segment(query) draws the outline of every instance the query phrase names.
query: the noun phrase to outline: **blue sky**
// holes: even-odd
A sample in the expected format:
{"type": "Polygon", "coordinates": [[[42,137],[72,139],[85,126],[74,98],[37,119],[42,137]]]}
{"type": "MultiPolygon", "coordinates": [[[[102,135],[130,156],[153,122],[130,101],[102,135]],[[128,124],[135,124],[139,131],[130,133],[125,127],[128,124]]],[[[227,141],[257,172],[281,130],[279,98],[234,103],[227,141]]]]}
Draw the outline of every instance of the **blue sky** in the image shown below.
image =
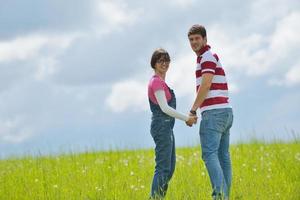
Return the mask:
{"type": "MultiPolygon", "coordinates": [[[[232,142],[247,141],[256,138],[267,141],[275,139],[290,140],[300,133],[300,55],[300,39],[299,35],[300,3],[294,0],[215,1],[178,0],[170,1],[104,0],[40,1],[0,0],[0,137],[0,156],[31,154],[45,154],[72,151],[118,149],[131,148],[150,148],[154,146],[149,130],[151,114],[149,110],[147,95],[147,83],[153,72],[149,63],[152,51],[160,46],[169,51],[172,60],[166,81],[175,90],[179,112],[188,112],[195,96],[195,55],[190,49],[186,34],[190,26],[197,23],[205,25],[208,33],[208,42],[219,56],[228,76],[231,101],[234,111],[234,124],[231,138],[232,142]]],[[[198,126],[187,128],[183,122],[176,121],[175,132],[177,146],[199,145],[198,126]]]]}

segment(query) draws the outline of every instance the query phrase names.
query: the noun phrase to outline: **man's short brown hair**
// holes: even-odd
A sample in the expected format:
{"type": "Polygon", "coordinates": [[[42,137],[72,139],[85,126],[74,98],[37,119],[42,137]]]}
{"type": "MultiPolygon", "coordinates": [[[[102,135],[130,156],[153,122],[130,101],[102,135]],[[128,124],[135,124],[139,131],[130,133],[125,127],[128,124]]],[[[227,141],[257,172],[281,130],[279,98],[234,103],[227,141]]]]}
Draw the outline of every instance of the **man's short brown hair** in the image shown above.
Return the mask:
{"type": "Polygon", "coordinates": [[[206,37],[206,30],[204,26],[197,24],[193,25],[189,30],[188,33],[188,37],[191,35],[195,34],[199,34],[200,35],[204,38],[206,37]]]}
{"type": "Polygon", "coordinates": [[[159,59],[160,60],[162,58],[166,60],[166,61],[170,61],[170,57],[167,51],[161,48],[159,48],[155,50],[152,55],[151,60],[151,66],[154,70],[155,69],[155,65],[159,59]]]}

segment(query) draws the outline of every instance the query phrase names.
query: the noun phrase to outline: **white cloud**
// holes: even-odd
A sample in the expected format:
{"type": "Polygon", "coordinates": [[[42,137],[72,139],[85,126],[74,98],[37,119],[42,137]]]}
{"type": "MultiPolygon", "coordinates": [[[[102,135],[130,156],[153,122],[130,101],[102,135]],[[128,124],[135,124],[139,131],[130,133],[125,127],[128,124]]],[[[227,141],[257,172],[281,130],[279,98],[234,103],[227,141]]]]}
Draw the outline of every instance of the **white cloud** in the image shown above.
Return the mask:
{"type": "Polygon", "coordinates": [[[232,94],[234,94],[239,93],[241,89],[237,84],[238,83],[233,82],[229,82],[228,80],[229,93],[232,94]]]}
{"type": "MultiPolygon", "coordinates": [[[[4,41],[0,41],[0,64],[5,66],[9,63],[15,62],[22,63],[30,63],[30,70],[33,74],[34,77],[38,80],[43,80],[48,76],[54,74],[58,69],[58,62],[57,57],[67,50],[76,39],[83,35],[78,33],[66,34],[43,34],[34,33],[24,36],[20,36],[15,38],[11,40],[4,41]]],[[[26,67],[20,67],[20,64],[12,67],[18,68],[17,72],[27,71],[26,67]]]]}
{"type": "Polygon", "coordinates": [[[133,111],[147,110],[148,108],[147,87],[147,82],[140,81],[134,80],[126,80],[114,84],[112,87],[112,90],[109,96],[107,97],[106,102],[107,105],[112,111],[117,112],[122,112],[126,110],[135,110],[133,111]]]}
{"type": "Polygon", "coordinates": [[[46,78],[47,76],[52,75],[57,71],[57,63],[58,61],[53,57],[47,57],[45,58],[40,58],[38,62],[38,68],[35,73],[35,78],[38,80],[42,80],[46,78]]]}
{"type": "Polygon", "coordinates": [[[171,87],[175,89],[176,95],[180,97],[185,96],[190,96],[194,95],[196,90],[195,87],[195,78],[196,56],[192,50],[189,50],[186,54],[178,55],[177,59],[175,56],[170,66],[169,70],[167,74],[166,81],[170,86],[171,87]]]}
{"type": "Polygon", "coordinates": [[[281,78],[273,78],[268,81],[269,85],[280,86],[285,86],[290,87],[295,86],[299,84],[300,84],[300,62],[294,66],[289,69],[281,78]]]}
{"type": "Polygon", "coordinates": [[[141,10],[134,10],[129,7],[126,3],[125,1],[117,1],[103,0],[99,1],[95,7],[96,17],[97,15],[96,20],[101,22],[100,24],[96,22],[94,26],[98,33],[102,34],[106,34],[112,31],[112,30],[116,30],[118,31],[122,29],[123,27],[132,25],[136,23],[141,13],[141,10]]]}
{"type": "Polygon", "coordinates": [[[300,25],[299,21],[300,17],[300,12],[292,12],[279,21],[273,35],[271,36],[270,47],[272,53],[276,53],[276,56],[278,56],[290,59],[296,59],[294,58],[290,58],[289,55],[294,51],[300,51],[300,39],[299,35],[300,29],[300,25]]]}
{"type": "Polygon", "coordinates": [[[298,21],[300,17],[300,12],[293,12],[278,22],[277,28],[271,38],[271,43],[270,48],[273,53],[273,58],[277,58],[271,63],[274,66],[276,63],[275,62],[281,61],[281,63],[293,63],[291,64],[280,64],[280,72],[281,78],[271,78],[268,83],[271,85],[282,86],[294,86],[300,83],[300,59],[297,55],[300,51],[300,39],[299,35],[300,29],[300,25],[298,21]]]}
{"type": "Polygon", "coordinates": [[[234,34],[221,25],[214,25],[209,28],[209,41],[219,48],[223,59],[223,64],[232,72],[245,74],[249,76],[260,76],[271,72],[274,73],[282,72],[282,70],[288,70],[290,66],[283,66],[279,63],[286,63],[291,61],[295,62],[299,62],[300,57],[290,56],[300,51],[300,39],[298,35],[300,31],[300,24],[297,22],[300,17],[300,12],[292,12],[287,15],[276,23],[276,27],[273,33],[268,36],[261,34],[253,33],[246,37],[238,38],[234,38],[234,34]]]}
{"type": "Polygon", "coordinates": [[[33,34],[26,36],[18,37],[12,40],[6,41],[0,41],[0,62],[6,62],[18,60],[24,60],[31,59],[38,56],[40,52],[45,48],[55,48],[64,49],[68,47],[75,38],[74,35],[52,35],[54,36],[49,35],[33,34]]]}
{"type": "Polygon", "coordinates": [[[231,72],[242,72],[248,75],[257,75],[265,73],[266,69],[263,64],[264,58],[263,53],[259,50],[260,46],[264,41],[264,37],[259,34],[253,34],[245,38],[237,38],[233,39],[232,33],[224,27],[220,25],[214,25],[208,28],[209,32],[208,38],[209,44],[212,44],[213,48],[217,48],[217,53],[221,56],[223,65],[231,72]]]}
{"type": "Polygon", "coordinates": [[[256,26],[257,25],[261,25],[265,26],[270,24],[270,22],[275,21],[284,17],[291,9],[292,8],[296,8],[298,3],[297,4],[297,0],[276,0],[276,2],[275,2],[268,0],[254,0],[256,1],[252,1],[250,6],[251,20],[255,21],[256,26]]]}
{"type": "Polygon", "coordinates": [[[300,62],[298,65],[292,68],[287,72],[285,76],[286,82],[288,85],[292,85],[299,84],[300,82],[300,62]]]}
{"type": "Polygon", "coordinates": [[[166,0],[166,2],[171,3],[169,4],[174,5],[181,8],[187,8],[192,5],[197,1],[193,0],[173,0],[169,1],[171,0],[166,0]]]}
{"type": "Polygon", "coordinates": [[[0,141],[11,143],[20,143],[26,140],[35,134],[34,130],[33,128],[28,126],[26,122],[26,117],[16,116],[16,117],[12,119],[0,120],[0,141]]]}
{"type": "Polygon", "coordinates": [[[28,36],[30,37],[21,38],[17,38],[11,41],[0,42],[0,62],[15,60],[15,59],[22,60],[27,59],[31,57],[36,56],[37,52],[41,49],[40,48],[46,43],[47,39],[39,36],[28,36]]]}

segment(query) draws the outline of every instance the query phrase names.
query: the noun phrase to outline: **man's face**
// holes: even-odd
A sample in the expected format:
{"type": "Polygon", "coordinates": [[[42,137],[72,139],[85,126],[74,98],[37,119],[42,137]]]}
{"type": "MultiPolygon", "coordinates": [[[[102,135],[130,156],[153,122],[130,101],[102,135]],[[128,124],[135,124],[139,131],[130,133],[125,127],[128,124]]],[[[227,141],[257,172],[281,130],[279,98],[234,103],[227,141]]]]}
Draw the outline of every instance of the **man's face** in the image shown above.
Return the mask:
{"type": "Polygon", "coordinates": [[[206,45],[206,37],[204,38],[199,34],[193,34],[188,37],[189,39],[189,40],[191,47],[192,48],[194,52],[198,52],[202,47],[206,45]]]}

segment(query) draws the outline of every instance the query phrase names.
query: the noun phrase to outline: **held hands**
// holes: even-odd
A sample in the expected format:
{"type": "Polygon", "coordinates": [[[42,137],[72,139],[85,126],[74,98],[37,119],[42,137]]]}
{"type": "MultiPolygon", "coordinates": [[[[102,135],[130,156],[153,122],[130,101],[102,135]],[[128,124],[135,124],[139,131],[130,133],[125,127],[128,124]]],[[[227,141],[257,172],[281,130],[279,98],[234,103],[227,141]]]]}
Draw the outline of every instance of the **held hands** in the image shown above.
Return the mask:
{"type": "Polygon", "coordinates": [[[190,112],[188,121],[185,122],[187,126],[192,127],[192,125],[197,123],[197,119],[198,119],[197,115],[191,113],[190,112]]]}

